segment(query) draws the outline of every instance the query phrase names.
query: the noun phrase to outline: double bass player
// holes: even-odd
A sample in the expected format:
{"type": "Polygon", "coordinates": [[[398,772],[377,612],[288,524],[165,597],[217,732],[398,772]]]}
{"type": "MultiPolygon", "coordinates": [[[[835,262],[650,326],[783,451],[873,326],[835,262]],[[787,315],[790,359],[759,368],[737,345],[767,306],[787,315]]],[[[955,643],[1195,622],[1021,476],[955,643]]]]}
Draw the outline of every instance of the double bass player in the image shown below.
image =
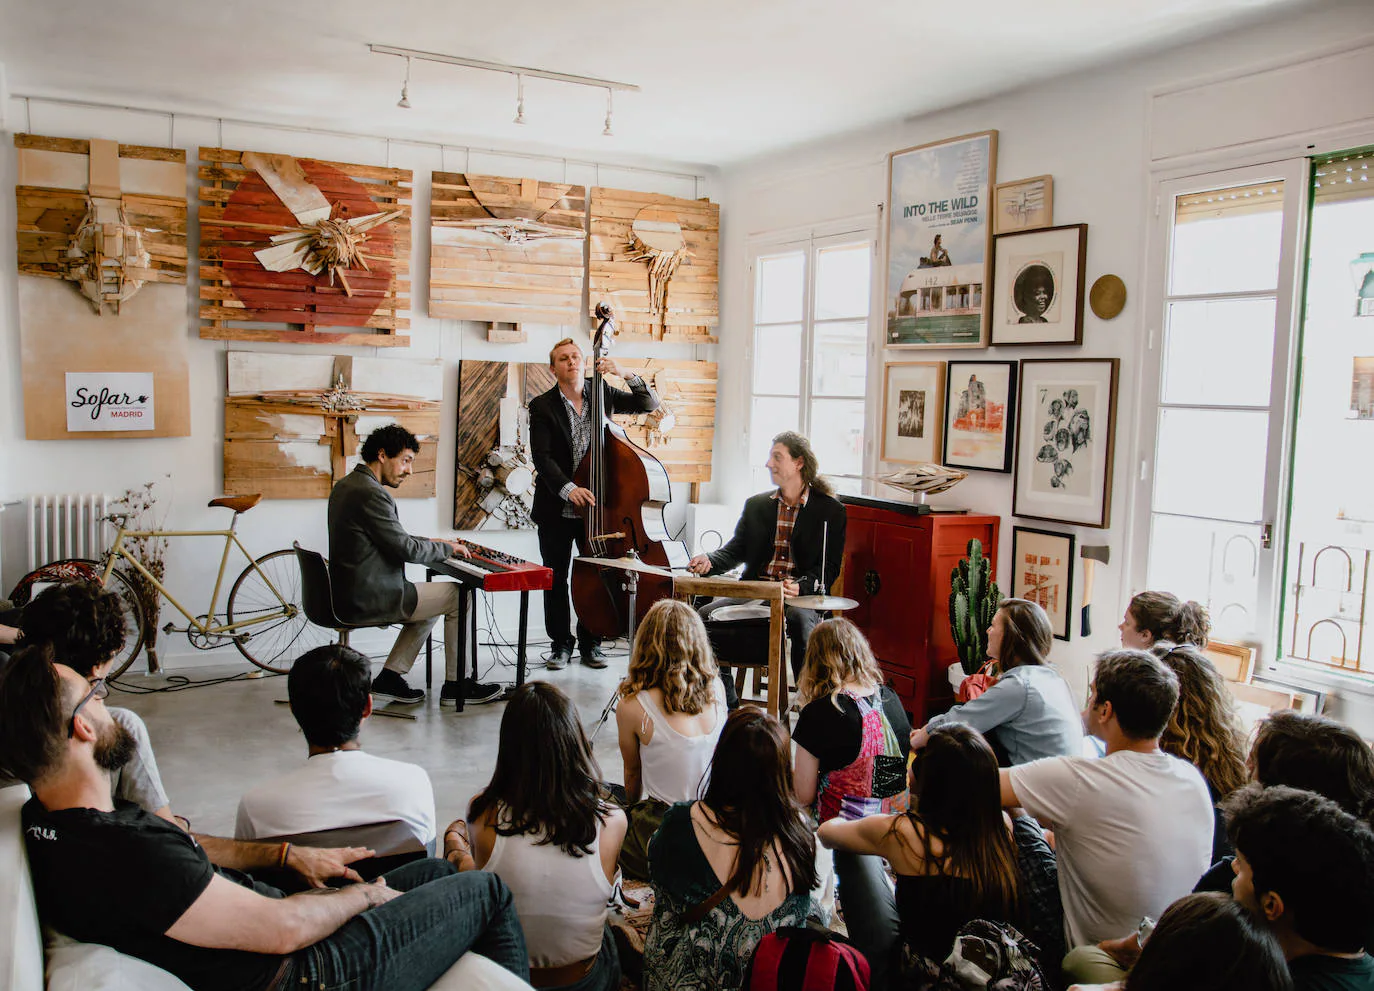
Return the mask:
{"type": "MultiPolygon", "coordinates": [[[[583,514],[596,504],[594,492],[572,481],[600,425],[593,423],[592,381],[584,376],[584,356],[576,341],[568,337],[555,345],[548,356],[557,384],[528,403],[531,454],[538,477],[532,513],[537,529],[542,562],[554,572],[553,587],[544,594],[545,628],[552,644],[547,669],[557,670],[570,664],[573,646],[577,646],[582,663],[594,669],[607,666],[595,639],[579,619],[575,639],[571,627],[569,575],[576,540],[584,530],[583,514]]],[[[603,382],[606,407],[613,413],[649,412],[657,408],[660,401],[651,387],[638,375],[624,378],[631,391],[619,390],[603,382]]],[[[600,374],[620,375],[614,360],[603,356],[596,365],[600,374]]]]}

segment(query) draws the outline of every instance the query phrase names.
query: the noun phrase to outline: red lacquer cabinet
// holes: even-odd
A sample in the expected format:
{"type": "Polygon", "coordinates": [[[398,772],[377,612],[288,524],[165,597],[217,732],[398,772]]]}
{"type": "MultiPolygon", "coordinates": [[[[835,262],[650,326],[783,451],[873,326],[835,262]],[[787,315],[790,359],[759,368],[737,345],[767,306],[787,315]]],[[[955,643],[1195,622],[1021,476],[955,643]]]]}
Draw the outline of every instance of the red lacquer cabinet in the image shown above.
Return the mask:
{"type": "Polygon", "coordinates": [[[844,614],[866,634],[889,682],[917,724],[954,704],[946,668],[958,658],[949,627],[948,608],[952,571],[966,554],[968,540],[981,539],[985,556],[996,563],[1000,517],[991,515],[920,512],[914,505],[864,497],[839,496],[846,508],[847,522],[842,594],[858,601],[860,605],[844,614]]]}

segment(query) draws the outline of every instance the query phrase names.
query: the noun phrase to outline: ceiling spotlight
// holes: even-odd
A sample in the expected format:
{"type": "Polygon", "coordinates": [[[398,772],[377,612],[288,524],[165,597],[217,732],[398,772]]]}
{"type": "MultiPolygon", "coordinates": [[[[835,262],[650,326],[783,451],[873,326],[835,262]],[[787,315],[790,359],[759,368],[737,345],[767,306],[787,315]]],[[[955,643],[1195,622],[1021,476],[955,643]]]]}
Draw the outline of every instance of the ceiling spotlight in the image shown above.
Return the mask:
{"type": "Polygon", "coordinates": [[[613,112],[613,90],[607,87],[607,107],[605,120],[602,135],[606,137],[610,137],[614,136],[612,124],[613,112]]]}
{"type": "Polygon", "coordinates": [[[524,104],[523,75],[517,73],[517,112],[513,122],[518,125],[525,125],[524,104]]]}
{"type": "Polygon", "coordinates": [[[411,60],[408,56],[406,59],[406,73],[403,85],[400,99],[397,103],[397,107],[405,109],[411,109],[411,104],[408,97],[408,86],[410,77],[411,65],[411,60]]]}

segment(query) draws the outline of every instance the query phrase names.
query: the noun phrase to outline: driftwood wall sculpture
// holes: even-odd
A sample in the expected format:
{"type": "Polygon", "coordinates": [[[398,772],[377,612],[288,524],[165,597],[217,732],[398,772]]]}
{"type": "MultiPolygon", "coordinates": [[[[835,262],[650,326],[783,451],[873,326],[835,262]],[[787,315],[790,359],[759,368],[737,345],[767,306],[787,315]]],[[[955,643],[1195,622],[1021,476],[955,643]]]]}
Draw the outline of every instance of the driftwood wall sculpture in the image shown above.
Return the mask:
{"type": "Polygon", "coordinates": [[[407,346],[408,336],[411,171],[204,147],[200,148],[201,332],[202,338],[340,345],[407,346]]]}

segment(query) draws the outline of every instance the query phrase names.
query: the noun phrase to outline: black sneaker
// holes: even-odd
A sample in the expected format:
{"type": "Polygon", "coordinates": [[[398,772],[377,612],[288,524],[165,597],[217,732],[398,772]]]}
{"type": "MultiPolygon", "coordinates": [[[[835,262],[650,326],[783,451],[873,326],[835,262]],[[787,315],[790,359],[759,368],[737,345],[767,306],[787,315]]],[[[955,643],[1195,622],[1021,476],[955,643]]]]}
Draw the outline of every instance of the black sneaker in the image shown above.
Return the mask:
{"type": "Polygon", "coordinates": [[[387,702],[398,702],[404,704],[418,704],[425,700],[425,691],[411,688],[399,673],[384,668],[372,682],[371,691],[374,698],[387,702]]]}
{"type": "Polygon", "coordinates": [[[446,680],[441,687],[440,700],[441,707],[456,707],[458,698],[461,690],[462,682],[454,680],[446,680]]]}
{"type": "Polygon", "coordinates": [[[553,648],[551,653],[546,662],[546,669],[551,670],[562,670],[570,663],[571,657],[571,649],[566,646],[558,646],[553,648]]]}
{"type": "Polygon", "coordinates": [[[599,646],[594,645],[589,648],[585,647],[580,648],[580,660],[583,665],[589,668],[596,669],[603,669],[607,667],[607,663],[605,655],[599,646]]]}
{"type": "Polygon", "coordinates": [[[499,684],[479,682],[469,677],[464,679],[463,685],[465,704],[482,704],[496,701],[502,697],[504,690],[503,686],[499,684]]]}

